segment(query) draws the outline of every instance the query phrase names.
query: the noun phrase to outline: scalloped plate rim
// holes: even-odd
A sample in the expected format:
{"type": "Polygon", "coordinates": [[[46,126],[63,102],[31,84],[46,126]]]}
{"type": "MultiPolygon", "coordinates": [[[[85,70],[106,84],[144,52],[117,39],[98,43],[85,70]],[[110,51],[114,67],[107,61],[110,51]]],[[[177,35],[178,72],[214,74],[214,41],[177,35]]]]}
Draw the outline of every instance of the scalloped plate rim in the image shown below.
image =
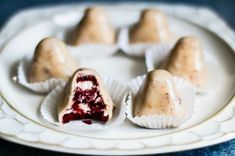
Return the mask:
{"type": "MultiPolygon", "coordinates": [[[[202,145],[201,146],[199,141],[199,145],[193,145],[193,143],[185,146],[182,146],[181,149],[173,149],[161,152],[155,151],[157,150],[150,152],[144,152],[143,150],[139,153],[145,154],[158,153],[173,152],[177,151],[181,151],[198,148],[216,144],[229,140],[235,137],[235,129],[234,131],[226,134],[222,137],[219,137],[213,140],[210,140],[209,143],[205,143],[202,145]],[[193,147],[186,147],[188,146],[195,146],[193,147]]],[[[46,145],[47,144],[35,144],[33,145],[26,141],[23,141],[15,137],[11,137],[6,135],[2,133],[0,136],[4,139],[21,144],[28,145],[26,146],[31,146],[44,149],[56,151],[65,152],[61,150],[66,150],[66,152],[73,153],[75,152],[71,151],[70,151],[69,147],[67,150],[64,146],[63,148],[65,149],[59,149],[60,147],[58,149],[54,149],[50,147],[52,146],[47,146],[46,145]],[[44,146],[44,145],[47,147],[41,147],[44,146]]],[[[30,11],[36,11],[34,10],[39,9],[42,7],[38,7],[36,8],[28,9],[18,12],[18,14],[13,15],[5,24],[2,29],[1,32],[1,34],[5,27],[7,27],[10,22],[14,19],[14,20],[21,16],[18,15],[27,14],[28,12],[28,15],[30,11]]],[[[87,153],[94,154],[98,154],[99,149],[96,149],[98,150],[93,152],[85,149],[84,152],[82,152],[80,151],[76,153],[80,153],[89,154],[87,153]]],[[[232,48],[234,53],[234,49],[231,44],[227,43],[222,37],[215,33],[217,36],[225,42],[226,42],[228,46],[232,48]]],[[[116,7],[120,7],[120,5],[126,6],[130,6],[130,4],[128,3],[118,3],[118,6],[116,7]]],[[[234,97],[232,99],[226,106],[231,104],[235,102],[234,97]]],[[[185,6],[192,9],[200,8],[201,7],[196,7],[188,6],[189,5],[185,6]]],[[[164,6],[169,7],[173,6],[175,5],[164,4],[164,6]]],[[[216,15],[214,12],[208,9],[205,9],[208,11],[215,15],[216,15]]],[[[92,4],[97,4],[95,3],[83,3],[82,4],[87,5],[92,4]]],[[[143,5],[140,3],[136,5],[134,6],[136,7],[143,5]]],[[[148,4],[152,4],[156,5],[160,3],[146,3],[148,4]]],[[[217,17],[217,20],[223,22],[223,20],[217,17]]],[[[63,6],[65,7],[71,7],[72,5],[71,3],[70,5],[63,6]]],[[[1,51],[3,47],[4,49],[4,43],[3,45],[0,49],[1,51]]],[[[228,27],[226,28],[231,31],[233,31],[228,27]]],[[[136,154],[134,153],[124,153],[127,154],[136,154]]],[[[118,152],[126,152],[124,151],[126,150],[122,151],[122,150],[118,152]]],[[[56,8],[57,6],[53,6],[53,8],[56,8]]],[[[204,27],[204,28],[208,30],[207,27],[204,27]]],[[[47,7],[47,9],[50,9],[50,7],[47,7]]],[[[82,3],[75,3],[77,4],[81,4],[82,3]]],[[[101,153],[104,154],[109,154],[107,153],[101,153]]],[[[59,7],[62,7],[61,5],[60,4],[59,7]]],[[[119,153],[117,152],[117,154],[121,154],[119,153]]],[[[8,41],[9,40],[5,41],[8,42],[8,41]]],[[[111,152],[109,151],[108,151],[109,153],[111,152]]],[[[179,6],[181,5],[176,5],[179,6]]]]}

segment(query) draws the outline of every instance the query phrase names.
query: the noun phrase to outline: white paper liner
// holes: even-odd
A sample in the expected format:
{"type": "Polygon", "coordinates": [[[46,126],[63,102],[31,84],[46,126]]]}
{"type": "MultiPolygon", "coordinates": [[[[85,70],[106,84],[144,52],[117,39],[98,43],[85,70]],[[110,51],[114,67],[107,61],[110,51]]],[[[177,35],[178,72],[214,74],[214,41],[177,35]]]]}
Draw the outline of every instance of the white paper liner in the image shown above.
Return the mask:
{"type": "MultiPolygon", "coordinates": [[[[173,45],[171,44],[160,44],[157,46],[152,47],[146,50],[145,61],[147,69],[147,71],[150,71],[156,69],[164,69],[166,65],[165,63],[166,63],[169,57],[171,50],[173,47],[173,45]]],[[[197,94],[207,94],[211,89],[215,83],[214,77],[215,77],[211,71],[207,69],[207,77],[206,86],[204,87],[199,87],[192,84],[197,94]]],[[[207,65],[209,65],[207,61],[206,60],[207,65]]]]}
{"type": "Polygon", "coordinates": [[[17,79],[18,83],[27,88],[35,92],[40,93],[47,93],[51,91],[53,89],[58,85],[60,84],[64,84],[65,82],[65,80],[58,79],[56,78],[52,78],[48,80],[42,82],[30,83],[29,83],[27,79],[28,77],[28,71],[30,67],[32,58],[34,56],[30,55],[28,55],[24,57],[20,62],[17,69],[17,79]]]}
{"type": "Polygon", "coordinates": [[[146,52],[145,57],[145,61],[147,69],[147,71],[151,71],[155,69],[164,69],[165,64],[173,46],[172,44],[160,44],[157,46],[155,46],[147,49],[146,52]]]}
{"type": "MultiPolygon", "coordinates": [[[[76,46],[68,45],[67,46],[71,54],[72,55],[76,57],[97,57],[110,56],[114,54],[118,51],[119,48],[118,48],[117,44],[84,44],[76,46]]],[[[55,36],[60,39],[64,41],[66,41],[66,34],[69,30],[68,29],[70,28],[63,28],[56,30],[54,33],[55,36]]]]}
{"type": "Polygon", "coordinates": [[[171,40],[168,41],[170,42],[153,43],[146,43],[130,44],[129,41],[129,29],[127,26],[126,28],[122,28],[119,33],[118,38],[118,45],[121,50],[128,55],[136,57],[144,57],[146,50],[151,47],[157,46],[159,44],[165,43],[169,43],[170,45],[171,40]]]}
{"type": "Polygon", "coordinates": [[[89,124],[86,124],[80,120],[70,121],[69,123],[62,125],[58,122],[58,100],[62,93],[64,89],[65,85],[62,85],[58,86],[48,94],[42,103],[40,109],[41,116],[42,116],[44,120],[55,126],[55,125],[62,129],[74,131],[85,130],[95,130],[111,128],[116,127],[122,124],[124,121],[126,117],[125,110],[125,104],[124,97],[127,92],[128,87],[116,80],[106,77],[103,80],[105,86],[108,90],[113,101],[115,105],[115,109],[114,110],[112,120],[107,123],[102,123],[98,121],[92,120],[92,124],[88,125],[89,124]]]}
{"type": "Polygon", "coordinates": [[[140,76],[132,80],[129,86],[131,91],[126,97],[126,107],[127,117],[130,121],[139,126],[148,128],[157,129],[161,129],[173,127],[177,127],[185,121],[190,119],[192,115],[193,111],[193,107],[195,100],[195,93],[193,87],[192,89],[192,85],[183,79],[177,77],[173,77],[173,81],[174,81],[176,87],[176,91],[177,91],[181,100],[181,105],[185,111],[186,115],[182,118],[178,118],[174,116],[158,115],[144,115],[140,117],[136,116],[135,118],[133,115],[133,108],[134,102],[133,104],[133,99],[137,94],[137,93],[141,88],[146,76],[144,75],[145,76],[140,76]]]}

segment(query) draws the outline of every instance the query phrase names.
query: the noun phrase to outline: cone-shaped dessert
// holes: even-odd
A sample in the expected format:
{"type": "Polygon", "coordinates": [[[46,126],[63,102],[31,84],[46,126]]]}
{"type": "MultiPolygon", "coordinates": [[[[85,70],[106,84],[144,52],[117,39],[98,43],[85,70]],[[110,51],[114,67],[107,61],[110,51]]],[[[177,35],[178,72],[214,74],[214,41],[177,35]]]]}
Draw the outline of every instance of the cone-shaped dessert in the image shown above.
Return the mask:
{"type": "Polygon", "coordinates": [[[146,77],[145,81],[134,100],[135,107],[134,108],[134,115],[136,116],[149,115],[159,115],[174,116],[180,118],[184,116],[185,112],[182,107],[181,104],[181,100],[178,95],[178,94],[175,89],[175,84],[174,86],[173,78],[170,73],[164,70],[156,70],[149,72],[146,77]]]}
{"type": "Polygon", "coordinates": [[[29,72],[29,82],[31,83],[43,81],[53,78],[57,78],[67,80],[74,72],[77,68],[78,67],[70,55],[64,42],[52,37],[50,37],[44,39],[40,41],[36,48],[29,72]]]}
{"type": "Polygon", "coordinates": [[[190,81],[191,82],[195,85],[199,87],[203,87],[205,85],[206,75],[206,67],[204,59],[204,53],[202,48],[197,38],[193,37],[183,37],[177,42],[175,46],[172,50],[166,68],[170,73],[176,76],[178,76],[190,81]]]}
{"type": "Polygon", "coordinates": [[[156,43],[168,40],[170,35],[170,32],[168,26],[167,18],[161,11],[154,9],[146,9],[142,11],[142,13],[139,22],[137,23],[130,29],[129,34],[129,42],[132,43],[156,43]]]}
{"type": "Polygon", "coordinates": [[[64,91],[63,99],[62,99],[58,109],[58,118],[60,123],[63,124],[67,123],[73,120],[86,119],[91,119],[103,122],[105,123],[111,120],[112,116],[113,108],[113,103],[109,94],[104,87],[102,82],[98,74],[93,70],[85,68],[80,68],[73,75],[68,82],[64,91]]]}
{"type": "Polygon", "coordinates": [[[73,45],[86,44],[93,44],[91,43],[98,44],[114,44],[115,40],[115,31],[112,26],[108,19],[105,12],[102,8],[98,7],[94,7],[92,8],[88,8],[85,12],[84,16],[76,28],[74,36],[72,38],[72,43],[73,45]]]}

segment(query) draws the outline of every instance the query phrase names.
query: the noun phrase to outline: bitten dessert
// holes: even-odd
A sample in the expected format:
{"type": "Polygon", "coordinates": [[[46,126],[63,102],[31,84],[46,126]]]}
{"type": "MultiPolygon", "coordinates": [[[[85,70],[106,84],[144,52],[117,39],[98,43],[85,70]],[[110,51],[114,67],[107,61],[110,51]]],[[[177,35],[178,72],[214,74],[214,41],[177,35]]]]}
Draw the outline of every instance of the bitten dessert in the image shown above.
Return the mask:
{"type": "Polygon", "coordinates": [[[172,74],[183,78],[191,82],[196,86],[201,87],[205,86],[206,74],[206,67],[204,59],[204,52],[202,48],[198,39],[194,37],[184,37],[180,39],[179,39],[174,48],[173,48],[169,57],[169,60],[166,66],[166,70],[167,70],[172,74]]]}
{"type": "Polygon", "coordinates": [[[155,70],[148,73],[144,82],[135,99],[134,100],[135,107],[134,108],[134,115],[136,116],[151,115],[160,115],[171,116],[179,118],[183,118],[185,113],[185,112],[181,105],[181,100],[179,97],[174,85],[173,78],[170,73],[164,70],[155,70]]]}
{"type": "Polygon", "coordinates": [[[137,23],[130,29],[129,34],[129,41],[131,44],[138,43],[157,43],[168,40],[170,35],[170,32],[168,26],[167,18],[161,11],[154,9],[146,9],[142,11],[140,19],[138,23],[137,23]]]}
{"type": "Polygon", "coordinates": [[[34,56],[32,61],[30,70],[29,71],[29,82],[31,83],[43,81],[53,78],[55,78],[67,80],[73,73],[77,68],[78,67],[77,65],[70,55],[70,54],[65,44],[65,43],[58,39],[51,37],[47,37],[49,38],[45,38],[39,42],[35,50],[34,56]]]}
{"type": "Polygon", "coordinates": [[[71,41],[73,45],[88,44],[114,44],[115,40],[115,31],[112,26],[105,12],[102,8],[98,7],[87,8],[86,10],[83,17],[77,26],[73,36],[72,37],[72,41],[71,41]]]}
{"type": "Polygon", "coordinates": [[[91,119],[99,121],[105,123],[111,120],[112,116],[113,110],[114,105],[109,94],[106,90],[98,74],[94,70],[85,68],[80,68],[73,75],[68,82],[64,91],[64,95],[58,108],[58,119],[61,124],[67,123],[73,120],[80,120],[80,119],[84,122],[88,124],[92,123],[91,119]]]}
{"type": "Polygon", "coordinates": [[[28,79],[30,83],[45,81],[52,78],[55,78],[67,80],[74,72],[77,68],[78,67],[70,55],[64,42],[63,42],[58,39],[52,37],[48,37],[40,41],[35,50],[35,51],[31,65],[29,71],[29,75],[28,79]]]}

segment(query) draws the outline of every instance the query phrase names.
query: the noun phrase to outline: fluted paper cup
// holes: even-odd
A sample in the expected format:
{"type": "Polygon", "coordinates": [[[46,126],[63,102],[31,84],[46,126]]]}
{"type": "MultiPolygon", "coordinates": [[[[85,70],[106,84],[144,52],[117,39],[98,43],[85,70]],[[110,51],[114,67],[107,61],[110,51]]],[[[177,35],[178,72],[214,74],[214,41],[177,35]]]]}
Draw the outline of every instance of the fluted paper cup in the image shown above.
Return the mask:
{"type": "Polygon", "coordinates": [[[144,75],[145,76],[140,76],[132,80],[130,84],[130,88],[131,92],[127,95],[126,96],[126,107],[127,117],[130,121],[139,126],[154,129],[163,129],[168,128],[177,127],[183,123],[191,118],[193,111],[193,107],[195,100],[195,93],[190,83],[189,83],[183,79],[177,77],[173,77],[173,80],[175,84],[176,90],[179,95],[179,97],[181,100],[181,105],[185,112],[184,117],[182,118],[174,116],[166,115],[150,115],[134,116],[133,112],[135,105],[134,100],[132,100],[136,97],[137,93],[143,87],[141,87],[144,81],[146,76],[144,75]]]}
{"type": "Polygon", "coordinates": [[[17,69],[17,82],[23,86],[35,92],[40,93],[47,93],[49,92],[57,86],[65,83],[65,80],[58,79],[56,78],[52,78],[48,80],[45,81],[32,83],[28,82],[28,72],[31,64],[32,56],[33,55],[28,55],[24,57],[20,62],[17,69]]]}
{"type": "Polygon", "coordinates": [[[116,127],[122,124],[124,121],[126,117],[125,110],[125,101],[124,97],[127,91],[128,87],[116,80],[106,77],[103,80],[105,86],[109,92],[114,104],[115,104],[113,112],[113,116],[111,120],[107,123],[102,123],[98,121],[94,120],[92,120],[92,124],[89,125],[85,123],[81,120],[77,120],[71,121],[69,123],[62,125],[58,122],[58,106],[60,97],[63,92],[65,85],[61,85],[57,87],[48,94],[42,103],[40,109],[40,113],[43,119],[53,126],[57,126],[62,129],[71,131],[88,130],[97,130],[111,128],[116,127]]]}
{"type": "MultiPolygon", "coordinates": [[[[119,49],[117,44],[96,44],[92,43],[94,44],[83,44],[75,46],[76,45],[71,45],[67,44],[67,46],[72,55],[78,57],[97,57],[110,56],[116,53],[118,50],[119,49]]],[[[69,30],[63,29],[58,29],[55,33],[54,35],[58,38],[64,41],[68,40],[67,39],[67,31],[69,30]]]]}
{"type": "Polygon", "coordinates": [[[130,44],[129,41],[129,27],[125,27],[127,28],[122,28],[119,33],[118,38],[118,47],[125,53],[130,56],[139,57],[144,57],[145,55],[146,50],[149,48],[157,46],[164,43],[166,44],[170,44],[174,41],[172,35],[172,39],[169,39],[169,41],[164,41],[157,43],[142,43],[130,44]]]}
{"type": "MultiPolygon", "coordinates": [[[[159,44],[159,45],[152,47],[146,50],[145,61],[147,71],[150,71],[156,69],[165,69],[167,61],[168,61],[171,51],[171,50],[173,47],[173,45],[171,44],[159,44]]],[[[215,75],[209,70],[207,68],[207,78],[206,85],[202,87],[196,86],[192,84],[192,85],[194,89],[197,94],[205,94],[209,92],[210,88],[214,88],[212,86],[215,84],[214,79],[215,75]]],[[[189,83],[191,83],[190,81],[189,83]]]]}

